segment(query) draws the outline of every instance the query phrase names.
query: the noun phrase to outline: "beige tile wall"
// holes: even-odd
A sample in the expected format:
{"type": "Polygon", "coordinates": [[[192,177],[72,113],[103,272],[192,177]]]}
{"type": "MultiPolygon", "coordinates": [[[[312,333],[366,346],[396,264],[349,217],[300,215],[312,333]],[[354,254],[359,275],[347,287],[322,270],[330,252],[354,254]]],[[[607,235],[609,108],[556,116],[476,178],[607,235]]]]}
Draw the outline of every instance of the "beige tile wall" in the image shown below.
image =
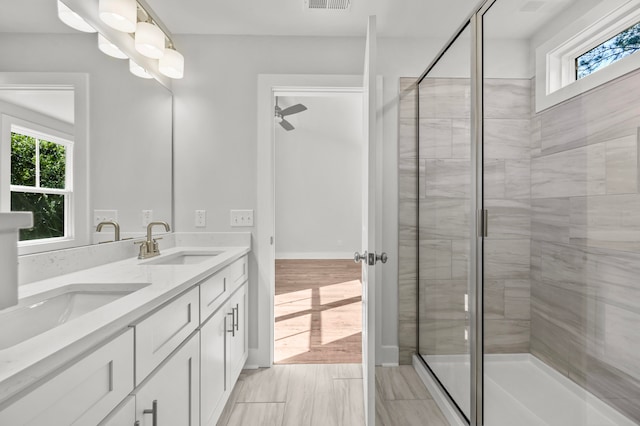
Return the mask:
{"type": "Polygon", "coordinates": [[[531,238],[531,352],[593,393],[640,422],[640,195],[638,191],[638,129],[640,125],[640,73],[636,72],[535,115],[532,120],[531,199],[532,205],[531,238]]]}

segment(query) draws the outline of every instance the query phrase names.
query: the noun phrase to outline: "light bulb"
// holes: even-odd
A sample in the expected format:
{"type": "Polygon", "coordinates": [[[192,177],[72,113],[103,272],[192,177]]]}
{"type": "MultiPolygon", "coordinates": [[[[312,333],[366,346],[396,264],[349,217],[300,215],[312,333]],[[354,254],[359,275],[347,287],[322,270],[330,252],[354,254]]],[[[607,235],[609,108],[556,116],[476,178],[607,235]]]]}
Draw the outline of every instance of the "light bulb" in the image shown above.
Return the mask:
{"type": "Polygon", "coordinates": [[[179,79],[183,78],[184,72],[184,56],[174,49],[170,48],[166,48],[164,52],[164,56],[159,60],[159,71],[166,76],[175,79],[179,79]]]}
{"type": "Polygon", "coordinates": [[[61,21],[72,28],[80,31],[89,33],[93,33],[97,32],[94,28],[85,21],[82,17],[72,10],[59,0],[57,2],[58,12],[58,16],[61,21]]]}
{"type": "Polygon", "coordinates": [[[137,5],[136,0],[99,0],[99,15],[101,20],[111,27],[117,30],[128,33],[132,33],[136,30],[137,16],[137,5]]]}
{"type": "Polygon", "coordinates": [[[147,72],[144,68],[140,66],[135,62],[131,59],[129,59],[129,68],[131,73],[137,76],[142,78],[149,79],[153,78],[153,76],[147,72]]]}
{"type": "Polygon", "coordinates": [[[163,57],[165,48],[165,37],[163,32],[155,24],[144,22],[138,22],[135,34],[135,47],[138,52],[147,57],[154,59],[159,59],[163,57]]]}
{"type": "Polygon", "coordinates": [[[101,51],[106,54],[115,58],[125,59],[129,57],[123,52],[114,44],[112,43],[101,34],[98,34],[98,46],[101,51]]]}

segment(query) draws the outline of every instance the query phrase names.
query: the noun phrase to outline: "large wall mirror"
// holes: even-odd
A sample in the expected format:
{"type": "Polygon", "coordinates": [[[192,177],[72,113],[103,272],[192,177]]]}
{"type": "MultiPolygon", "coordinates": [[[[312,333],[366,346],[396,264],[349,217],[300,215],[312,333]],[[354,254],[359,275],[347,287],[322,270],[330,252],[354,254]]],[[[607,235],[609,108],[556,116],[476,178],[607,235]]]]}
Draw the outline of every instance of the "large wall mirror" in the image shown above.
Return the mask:
{"type": "Polygon", "coordinates": [[[75,31],[58,20],[56,2],[51,0],[35,0],[28,2],[0,1],[3,12],[0,16],[0,123],[0,209],[4,211],[26,209],[30,206],[37,209],[36,224],[48,218],[50,223],[40,229],[21,232],[20,254],[115,240],[114,227],[104,227],[101,233],[96,232],[96,221],[114,218],[119,223],[122,238],[142,236],[145,230],[145,220],[164,220],[172,224],[172,93],[153,79],[142,79],[130,73],[127,61],[106,56],[98,48],[98,35],[75,31]],[[42,236],[51,238],[51,244],[37,243],[42,236]]]}

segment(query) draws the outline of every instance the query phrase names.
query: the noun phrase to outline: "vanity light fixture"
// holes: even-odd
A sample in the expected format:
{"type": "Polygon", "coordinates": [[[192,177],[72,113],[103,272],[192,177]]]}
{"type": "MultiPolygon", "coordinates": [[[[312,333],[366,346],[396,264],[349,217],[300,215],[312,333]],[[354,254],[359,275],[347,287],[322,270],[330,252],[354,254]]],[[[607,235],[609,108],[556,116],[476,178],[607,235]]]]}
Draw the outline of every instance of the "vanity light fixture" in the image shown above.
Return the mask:
{"type": "Polygon", "coordinates": [[[143,55],[152,59],[159,59],[163,57],[165,49],[165,35],[159,27],[150,22],[138,22],[135,34],[135,49],[143,55]]]}
{"type": "Polygon", "coordinates": [[[63,3],[59,0],[57,2],[58,16],[61,21],[70,27],[80,31],[89,33],[93,33],[98,32],[90,25],[79,15],[73,11],[63,3]]]}
{"type": "Polygon", "coordinates": [[[117,30],[128,33],[132,33],[136,31],[137,17],[137,4],[136,0],[99,0],[99,15],[101,20],[111,27],[117,30]]]}
{"type": "Polygon", "coordinates": [[[173,79],[179,79],[183,78],[184,72],[184,56],[174,49],[172,43],[169,47],[165,48],[164,52],[164,56],[159,60],[159,71],[166,76],[173,79]]]}
{"type": "Polygon", "coordinates": [[[154,77],[146,71],[146,70],[131,59],[129,59],[129,69],[131,73],[141,78],[150,79],[154,77]]]}
{"type": "Polygon", "coordinates": [[[128,56],[101,34],[98,34],[98,44],[99,50],[108,55],[112,57],[120,59],[124,59],[128,58],[128,56]]]}

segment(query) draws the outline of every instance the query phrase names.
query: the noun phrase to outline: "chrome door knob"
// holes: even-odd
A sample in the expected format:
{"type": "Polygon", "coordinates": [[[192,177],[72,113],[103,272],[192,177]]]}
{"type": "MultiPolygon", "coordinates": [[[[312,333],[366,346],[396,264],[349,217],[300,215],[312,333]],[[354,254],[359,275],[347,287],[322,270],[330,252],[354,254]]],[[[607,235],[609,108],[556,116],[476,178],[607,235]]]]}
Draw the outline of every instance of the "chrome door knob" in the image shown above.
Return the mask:
{"type": "Polygon", "coordinates": [[[385,251],[380,254],[376,254],[376,262],[380,261],[384,264],[387,262],[388,258],[388,257],[385,251]]]}
{"type": "Polygon", "coordinates": [[[355,263],[358,263],[362,261],[367,262],[367,260],[368,254],[366,250],[363,254],[361,254],[357,252],[354,253],[354,258],[353,258],[355,263]]]}

